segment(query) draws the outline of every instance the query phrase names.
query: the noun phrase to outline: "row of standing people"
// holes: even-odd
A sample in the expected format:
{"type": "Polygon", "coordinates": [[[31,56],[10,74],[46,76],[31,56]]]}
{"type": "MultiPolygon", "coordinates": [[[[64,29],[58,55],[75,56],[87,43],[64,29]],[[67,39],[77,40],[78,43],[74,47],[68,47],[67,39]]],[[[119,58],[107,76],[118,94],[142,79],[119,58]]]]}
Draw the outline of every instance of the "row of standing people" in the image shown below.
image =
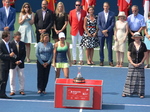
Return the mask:
{"type": "MultiPolygon", "coordinates": [[[[98,29],[99,29],[97,32],[96,23],[96,19],[93,13],[94,13],[94,9],[90,6],[88,10],[89,15],[87,16],[86,17],[86,12],[81,9],[81,2],[76,0],[75,5],[75,9],[69,12],[69,20],[71,27],[71,31],[73,46],[72,55],[73,53],[73,64],[76,64],[76,42],[78,41],[82,45],[78,48],[80,49],[79,58],[80,59],[79,64],[83,64],[83,50],[81,46],[83,45],[83,46],[87,47],[87,63],[91,65],[92,64],[94,64],[92,60],[92,56],[94,56],[90,54],[94,52],[93,48],[98,45],[98,41],[100,45],[100,65],[103,66],[104,56],[103,50],[105,39],[107,44],[108,50],[108,55],[109,61],[111,66],[113,66],[112,53],[112,49],[111,51],[112,45],[112,41],[113,29],[115,22],[115,16],[113,12],[109,11],[109,3],[105,2],[103,6],[104,10],[98,14],[98,20],[97,18],[98,25],[98,29]],[[96,35],[96,34],[98,32],[98,34],[99,42],[96,35]],[[82,39],[82,35],[84,31],[85,28],[85,32],[82,39]],[[95,38],[90,41],[91,39],[90,37],[95,38]],[[82,27],[80,26],[84,26],[84,30],[82,27]],[[89,42],[85,42],[88,40],[89,42]]],[[[47,9],[47,4],[49,3],[45,0],[43,0],[42,3],[42,9],[41,9],[36,12],[35,19],[34,17],[29,4],[25,3],[22,8],[23,11],[24,9],[25,14],[21,13],[20,12],[19,20],[20,24],[28,22],[26,23],[28,24],[24,26],[27,26],[32,25],[34,20],[34,22],[36,27],[36,32],[37,36],[40,36],[36,39],[39,41],[40,37],[41,34],[48,33],[50,36],[50,30],[53,24],[53,16],[51,11],[47,9]],[[26,10],[29,9],[31,10],[26,10]]],[[[45,59],[41,60],[41,64],[38,58],[39,64],[45,68],[49,65],[50,65],[50,62],[46,62],[49,60],[45,59]]],[[[134,13],[135,11],[138,17],[138,15],[139,15],[141,19],[141,15],[138,14],[138,8],[139,7],[136,6],[132,7],[134,13]]],[[[56,35],[57,34],[63,31],[61,29],[57,32],[55,24],[54,26],[54,30],[56,31],[56,35]]],[[[38,93],[45,92],[45,88],[39,89],[38,93]]],[[[144,26],[143,24],[140,24],[140,28],[139,31],[140,33],[144,26]]],[[[129,30],[133,37],[133,34],[134,30],[130,29],[129,30]]],[[[6,6],[9,4],[9,0],[5,0],[6,6]]],[[[66,18],[65,20],[65,24],[63,24],[63,26],[67,25],[66,21],[68,20],[66,18]]],[[[9,27],[5,26],[6,30],[9,30],[9,27]]],[[[58,43],[54,46],[58,47],[60,43],[58,43]]],[[[38,74],[42,70],[39,70],[40,66],[38,69],[38,74]]],[[[29,33],[29,31],[23,34],[30,34],[29,33]]],[[[24,30],[29,29],[24,27],[23,27],[24,30]]],[[[26,38],[28,37],[25,35],[25,39],[26,38]]],[[[45,51],[41,51],[42,53],[45,51]]],[[[48,59],[50,59],[49,56],[48,59]]],[[[66,77],[68,77],[67,74],[66,77]]],[[[1,13],[2,15],[2,10],[1,13]]],[[[44,73],[47,74],[49,73],[44,73]]]]}

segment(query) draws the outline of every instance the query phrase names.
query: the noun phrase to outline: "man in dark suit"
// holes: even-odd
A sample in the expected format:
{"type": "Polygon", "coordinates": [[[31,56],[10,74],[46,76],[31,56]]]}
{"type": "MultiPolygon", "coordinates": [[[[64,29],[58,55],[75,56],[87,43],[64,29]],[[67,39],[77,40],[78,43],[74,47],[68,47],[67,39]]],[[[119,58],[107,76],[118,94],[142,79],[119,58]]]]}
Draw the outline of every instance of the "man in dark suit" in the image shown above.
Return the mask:
{"type": "Polygon", "coordinates": [[[25,95],[24,90],[24,61],[26,56],[25,43],[21,41],[20,42],[21,37],[21,33],[20,32],[16,32],[14,35],[14,40],[13,40],[10,42],[11,50],[16,54],[16,58],[15,59],[10,61],[10,68],[9,72],[10,80],[10,93],[11,97],[13,94],[14,96],[16,91],[15,88],[15,83],[16,75],[18,72],[19,83],[20,89],[19,90],[21,95],[25,95]]]}
{"type": "Polygon", "coordinates": [[[104,2],[103,7],[104,9],[105,10],[99,13],[98,14],[98,21],[97,19],[98,26],[99,32],[98,30],[98,35],[100,42],[100,66],[103,66],[104,64],[104,49],[105,39],[106,41],[108,51],[108,55],[109,65],[111,66],[115,66],[113,65],[112,50],[112,41],[114,32],[113,30],[115,23],[115,16],[114,12],[110,11],[109,10],[110,5],[109,4],[108,2],[104,2]]]}
{"type": "Polygon", "coordinates": [[[10,40],[12,40],[13,36],[14,26],[16,14],[16,10],[10,6],[10,0],[3,0],[3,2],[4,6],[1,8],[0,9],[0,38],[1,38],[3,31],[9,31],[10,33],[10,40]]]}
{"type": "Polygon", "coordinates": [[[9,42],[10,36],[9,32],[4,31],[2,34],[2,40],[0,40],[0,98],[4,98],[9,99],[11,98],[7,96],[5,92],[7,83],[8,77],[10,66],[10,60],[15,56],[14,52],[11,52],[10,46],[9,42]]]}
{"type": "Polygon", "coordinates": [[[42,7],[43,8],[36,11],[36,12],[34,21],[36,29],[37,42],[39,42],[40,39],[40,35],[43,33],[48,33],[50,37],[51,29],[52,25],[53,27],[53,14],[51,10],[47,9],[48,5],[48,1],[47,0],[43,0],[41,5],[42,7]]]}

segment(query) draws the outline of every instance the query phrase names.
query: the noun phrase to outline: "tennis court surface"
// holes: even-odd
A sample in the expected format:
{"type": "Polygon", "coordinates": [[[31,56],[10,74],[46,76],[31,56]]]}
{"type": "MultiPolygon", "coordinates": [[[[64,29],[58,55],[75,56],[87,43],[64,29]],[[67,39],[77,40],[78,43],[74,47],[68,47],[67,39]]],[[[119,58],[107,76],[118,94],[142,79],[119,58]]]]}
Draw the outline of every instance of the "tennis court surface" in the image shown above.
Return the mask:
{"type": "MultiPolygon", "coordinates": [[[[146,82],[145,91],[145,98],[141,100],[138,96],[126,97],[121,97],[123,88],[125,82],[126,76],[128,70],[127,67],[121,68],[109,67],[89,66],[82,66],[81,72],[83,77],[86,79],[91,79],[102,80],[104,81],[103,86],[103,103],[102,110],[79,109],[72,109],[58,108],[54,108],[54,94],[55,76],[55,72],[53,67],[51,67],[49,79],[49,83],[48,83],[46,91],[48,93],[45,95],[41,95],[37,94],[37,73],[36,64],[26,64],[25,67],[25,91],[26,95],[22,96],[23,95],[19,95],[19,91],[17,91],[15,96],[12,96],[13,99],[0,99],[0,112],[150,112],[150,69],[145,69],[145,78],[146,82]]],[[[78,70],[77,66],[73,66],[71,67],[70,68],[70,78],[72,78],[76,77],[78,70]]],[[[7,95],[9,96],[10,91],[9,82],[8,80],[7,91],[7,95]]],[[[18,90],[18,78],[16,78],[16,90],[18,90]]],[[[61,78],[63,78],[64,77],[62,71],[61,74],[61,78]]]]}

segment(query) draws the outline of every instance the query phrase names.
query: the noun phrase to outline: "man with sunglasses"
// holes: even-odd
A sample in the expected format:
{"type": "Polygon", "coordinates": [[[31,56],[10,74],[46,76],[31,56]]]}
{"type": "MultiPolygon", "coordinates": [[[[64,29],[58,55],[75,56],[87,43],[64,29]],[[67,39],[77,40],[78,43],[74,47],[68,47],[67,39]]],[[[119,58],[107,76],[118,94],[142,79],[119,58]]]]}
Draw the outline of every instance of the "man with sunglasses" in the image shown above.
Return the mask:
{"type": "Polygon", "coordinates": [[[145,28],[146,24],[145,23],[144,16],[138,13],[139,11],[138,6],[134,5],[133,5],[131,9],[132,10],[132,14],[128,16],[127,20],[128,22],[129,29],[128,40],[128,45],[135,40],[132,39],[132,38],[135,32],[137,32],[141,33],[141,31],[145,28]]]}
{"type": "MultiPolygon", "coordinates": [[[[81,7],[81,3],[80,1],[76,1],[75,4],[75,9],[70,11],[69,16],[69,21],[71,28],[70,27],[71,31],[70,31],[72,38],[72,49],[73,63],[71,64],[76,64],[76,46],[77,40],[79,45],[80,45],[83,33],[84,31],[83,27],[84,19],[85,15],[86,17],[86,11],[82,10],[81,7]]],[[[83,62],[83,48],[80,46],[79,47],[79,64],[81,65],[85,64],[83,62]]]]}

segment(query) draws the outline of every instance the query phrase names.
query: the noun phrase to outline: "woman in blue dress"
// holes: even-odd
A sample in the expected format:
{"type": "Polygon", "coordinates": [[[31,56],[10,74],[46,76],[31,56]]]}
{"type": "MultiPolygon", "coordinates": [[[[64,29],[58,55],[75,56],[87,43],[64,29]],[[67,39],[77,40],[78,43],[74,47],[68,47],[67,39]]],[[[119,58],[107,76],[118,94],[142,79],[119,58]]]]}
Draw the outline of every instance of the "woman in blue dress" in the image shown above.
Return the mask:
{"type": "Polygon", "coordinates": [[[145,34],[144,42],[147,48],[147,55],[145,68],[148,68],[149,67],[149,63],[150,51],[150,11],[148,14],[148,19],[146,23],[145,34]]]}
{"type": "Polygon", "coordinates": [[[32,26],[34,22],[34,13],[33,13],[29,3],[28,4],[27,2],[23,4],[20,15],[19,16],[19,23],[20,25],[18,30],[21,34],[21,41],[25,42],[26,44],[26,58],[27,62],[30,62],[30,45],[31,43],[35,43],[36,42],[35,40],[35,36],[34,31],[32,27],[32,26]]]}

